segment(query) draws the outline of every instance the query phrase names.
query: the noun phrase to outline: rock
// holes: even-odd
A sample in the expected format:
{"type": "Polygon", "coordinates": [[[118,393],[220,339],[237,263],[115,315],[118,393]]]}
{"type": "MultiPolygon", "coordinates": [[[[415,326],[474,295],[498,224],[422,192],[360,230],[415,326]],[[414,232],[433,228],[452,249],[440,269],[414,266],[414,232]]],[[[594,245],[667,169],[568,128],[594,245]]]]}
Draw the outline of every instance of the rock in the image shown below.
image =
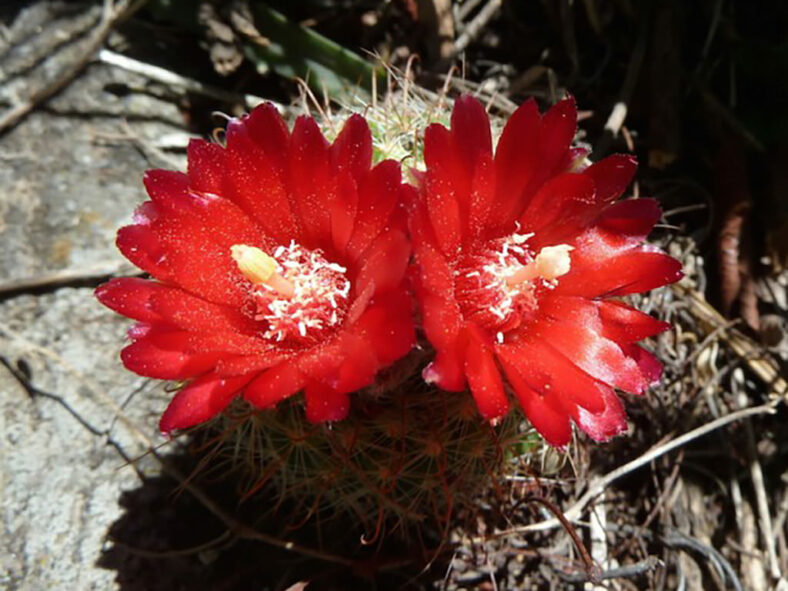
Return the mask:
{"type": "MultiPolygon", "coordinates": [[[[109,442],[107,434],[133,458],[145,451],[139,437],[118,418],[117,409],[125,403],[124,414],[158,445],[162,440],[156,429],[157,419],[170,396],[160,386],[125,371],[118,357],[128,322],[96,303],[92,287],[22,295],[0,301],[0,351],[6,366],[0,366],[0,488],[3,492],[3,528],[0,534],[0,588],[16,590],[118,589],[115,572],[97,566],[109,527],[123,513],[117,502],[122,492],[139,486],[139,477],[109,442]],[[26,389],[18,378],[27,375],[34,389],[26,389]]],[[[145,79],[95,63],[56,97],[0,138],[0,284],[62,270],[78,272],[101,265],[122,265],[124,260],[113,245],[116,228],[130,221],[133,208],[145,197],[141,182],[143,170],[161,165],[143,147],[159,136],[183,131],[180,113],[173,104],[142,93],[109,93],[117,87],[143,87],[145,79]]],[[[49,3],[40,2],[18,11],[8,31],[25,40],[23,27],[34,26],[26,37],[34,37],[37,29],[46,30],[49,3]]],[[[60,51],[24,75],[35,85],[38,70],[62,67],[60,51]]],[[[0,46],[0,71],[8,54],[0,46]]],[[[22,51],[15,47],[12,53],[18,61],[22,51]]],[[[141,469],[153,471],[150,460],[141,469]]]]}

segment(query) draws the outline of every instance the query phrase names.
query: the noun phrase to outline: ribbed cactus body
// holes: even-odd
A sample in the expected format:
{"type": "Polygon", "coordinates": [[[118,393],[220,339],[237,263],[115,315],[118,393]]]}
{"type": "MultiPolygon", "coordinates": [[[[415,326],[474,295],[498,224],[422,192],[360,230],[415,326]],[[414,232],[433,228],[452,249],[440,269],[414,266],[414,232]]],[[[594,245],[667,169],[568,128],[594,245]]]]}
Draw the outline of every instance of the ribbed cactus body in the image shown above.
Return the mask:
{"type": "Polygon", "coordinates": [[[332,424],[309,424],[304,415],[303,402],[296,397],[274,409],[261,411],[240,403],[230,409],[219,422],[220,450],[242,476],[244,495],[249,496],[263,491],[274,494],[279,504],[288,506],[294,524],[316,514],[322,520],[338,517],[349,518],[348,523],[358,523],[363,534],[378,531],[382,525],[403,530],[423,522],[444,523],[455,510],[468,505],[476,492],[489,481],[491,475],[500,474],[507,458],[522,454],[524,447],[535,448],[541,445],[537,436],[521,433],[522,417],[513,412],[495,427],[481,420],[469,394],[440,392],[412,380],[387,395],[373,397],[358,393],[348,419],[332,424]]]}

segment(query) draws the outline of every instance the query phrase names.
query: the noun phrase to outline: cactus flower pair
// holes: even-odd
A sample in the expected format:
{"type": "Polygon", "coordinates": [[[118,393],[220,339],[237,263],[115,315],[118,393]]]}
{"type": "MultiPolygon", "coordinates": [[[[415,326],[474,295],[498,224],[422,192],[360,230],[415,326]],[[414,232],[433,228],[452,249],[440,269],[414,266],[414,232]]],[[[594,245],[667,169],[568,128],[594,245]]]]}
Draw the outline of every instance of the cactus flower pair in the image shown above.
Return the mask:
{"type": "Polygon", "coordinates": [[[327,143],[313,119],[301,116],[290,131],[272,105],[263,105],[228,125],[225,147],[194,139],[188,147],[188,173],[151,170],[144,179],[150,199],[136,211],[133,224],[119,230],[117,244],[124,255],[154,279],[116,278],[96,290],[101,303],[137,321],[121,354],[125,367],[143,376],[184,382],[159,423],[164,433],[202,423],[218,414],[239,395],[258,408],[268,408],[300,391],[304,393],[306,417],[313,422],[341,420],[350,410],[349,394],[372,383],[379,371],[408,353],[415,343],[414,310],[436,354],[423,372],[424,379],[446,390],[471,390],[483,418],[493,421],[508,412],[510,390],[535,428],[554,446],[569,442],[572,422],[596,440],[605,440],[625,429],[624,411],[614,389],[640,394],[660,376],[660,362],[635,343],[666,329],[667,325],[620,302],[618,297],[664,285],[681,277],[678,262],[642,242],[661,213],[653,199],[615,201],[627,186],[637,166],[630,156],[612,156],[586,167],[584,152],[571,146],[576,129],[576,105],[568,98],[541,116],[532,100],[512,114],[494,153],[488,116],[477,100],[463,96],[455,104],[449,129],[437,124],[426,128],[424,149],[426,172],[415,172],[418,187],[403,183],[399,164],[388,159],[373,166],[371,134],[363,116],[351,115],[333,143],[327,143]]]}

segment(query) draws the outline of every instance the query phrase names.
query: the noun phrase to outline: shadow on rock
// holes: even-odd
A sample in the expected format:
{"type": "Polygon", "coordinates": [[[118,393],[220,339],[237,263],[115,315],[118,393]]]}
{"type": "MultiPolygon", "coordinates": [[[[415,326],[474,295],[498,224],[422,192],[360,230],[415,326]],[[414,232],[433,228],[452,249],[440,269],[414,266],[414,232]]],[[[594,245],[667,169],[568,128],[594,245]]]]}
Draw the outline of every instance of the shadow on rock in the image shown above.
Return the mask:
{"type": "MultiPolygon", "coordinates": [[[[439,559],[428,564],[419,548],[423,542],[392,539],[370,546],[363,545],[353,523],[334,521],[328,523],[308,522],[296,530],[288,527],[287,507],[279,507],[273,512],[274,500],[262,496],[239,504],[238,485],[231,476],[215,483],[199,477],[191,480],[220,507],[242,523],[252,525],[261,533],[353,560],[353,566],[338,565],[259,542],[235,537],[222,521],[168,475],[146,479],[140,487],[123,493],[119,502],[125,512],[110,528],[106,547],[98,562],[99,567],[117,571],[116,579],[122,591],[212,591],[260,589],[284,590],[299,582],[309,582],[309,589],[347,590],[352,589],[426,589],[446,574],[447,560],[439,559]]],[[[199,463],[191,454],[181,451],[167,456],[166,460],[185,474],[192,474],[199,463]]]]}

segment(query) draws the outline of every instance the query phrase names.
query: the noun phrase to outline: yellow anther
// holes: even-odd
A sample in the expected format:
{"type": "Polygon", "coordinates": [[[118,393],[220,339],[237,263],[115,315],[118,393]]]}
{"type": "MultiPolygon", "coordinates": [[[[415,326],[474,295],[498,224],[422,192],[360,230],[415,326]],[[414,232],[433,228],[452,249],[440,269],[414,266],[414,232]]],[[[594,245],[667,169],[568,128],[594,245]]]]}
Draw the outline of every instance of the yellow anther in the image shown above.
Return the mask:
{"type": "Polygon", "coordinates": [[[242,274],[253,283],[257,285],[266,283],[272,275],[276,272],[277,264],[274,258],[258,248],[245,245],[234,245],[230,248],[232,257],[238,266],[242,274]]]}
{"type": "Polygon", "coordinates": [[[252,283],[256,285],[267,285],[286,298],[292,297],[294,293],[294,287],[292,283],[277,272],[277,263],[275,259],[260,249],[255,247],[240,244],[231,246],[231,255],[243,275],[252,283]]]}

